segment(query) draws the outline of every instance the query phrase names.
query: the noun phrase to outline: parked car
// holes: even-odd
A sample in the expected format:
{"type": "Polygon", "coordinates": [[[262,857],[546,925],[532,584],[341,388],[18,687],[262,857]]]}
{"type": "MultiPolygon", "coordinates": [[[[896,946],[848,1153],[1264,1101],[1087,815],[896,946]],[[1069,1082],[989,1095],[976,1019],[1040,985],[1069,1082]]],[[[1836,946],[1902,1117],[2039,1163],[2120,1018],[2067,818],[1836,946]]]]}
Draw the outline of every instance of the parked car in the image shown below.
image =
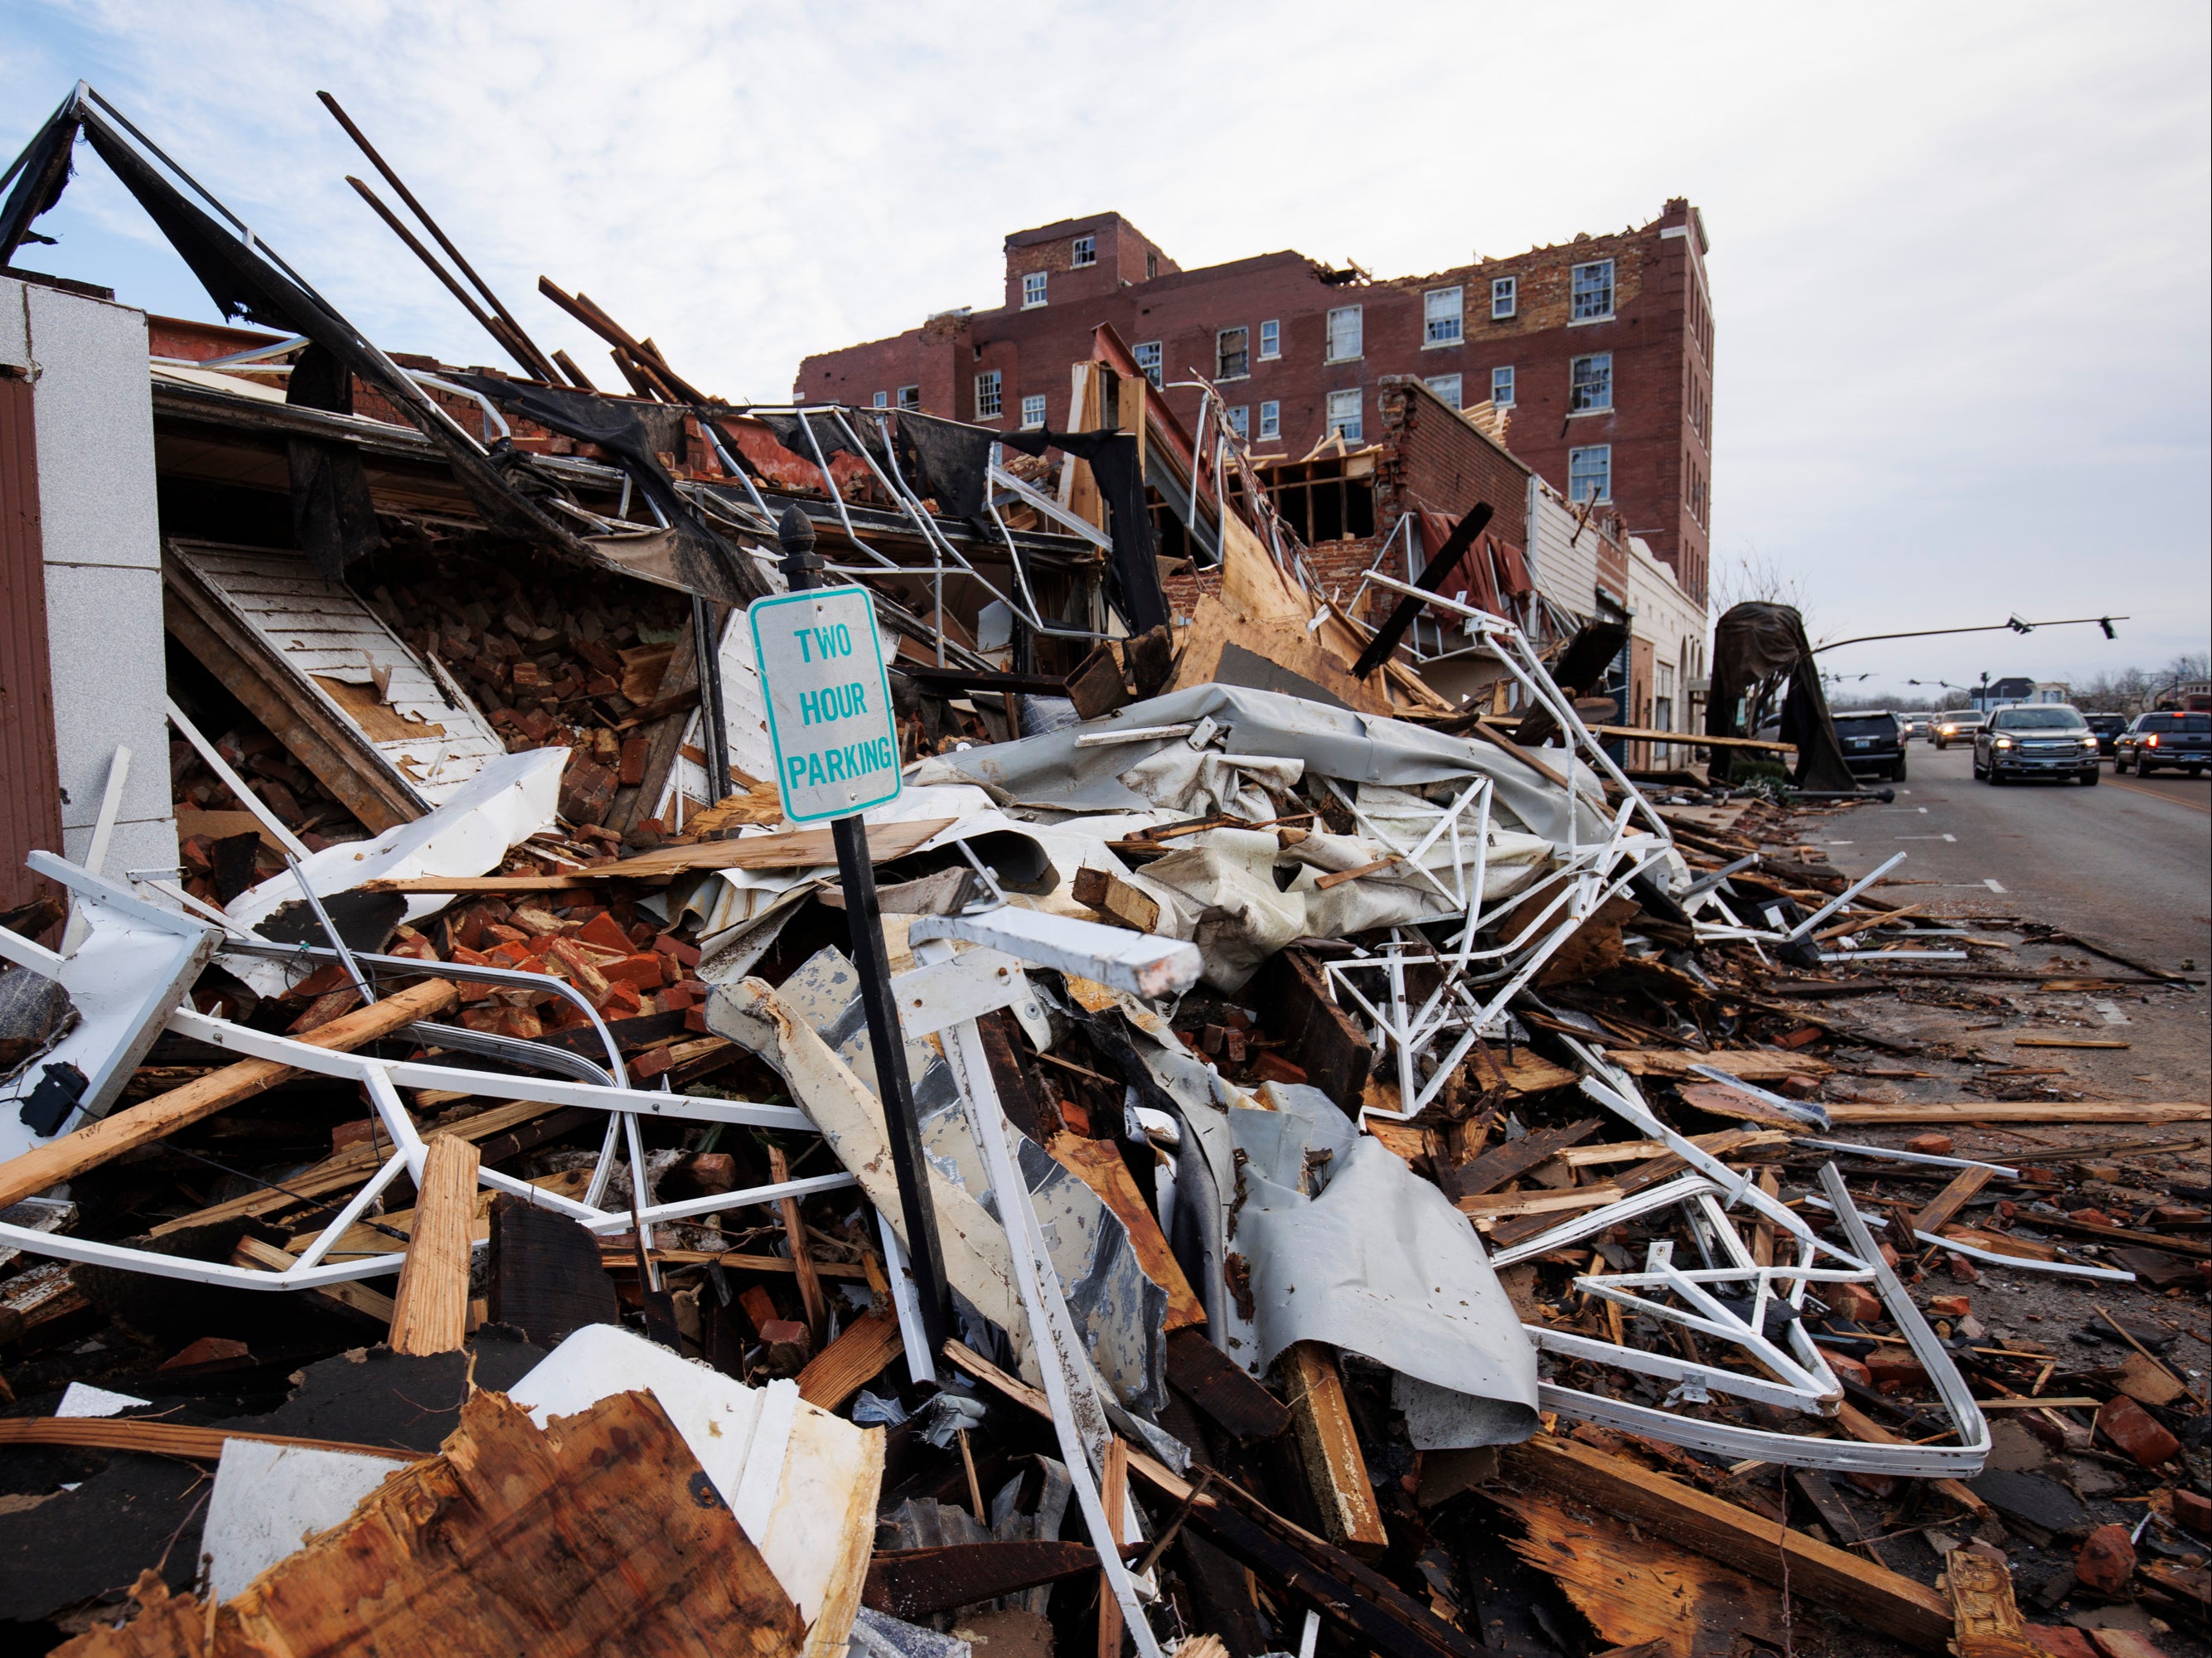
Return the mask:
{"type": "Polygon", "coordinates": [[[2093,713],[2085,716],[2085,722],[2098,740],[2100,756],[2110,757],[2114,753],[2117,739],[2129,727],[2129,717],[2123,714],[2093,713]]]}
{"type": "Polygon", "coordinates": [[[1896,714],[1885,712],[1835,714],[1832,722],[1848,766],[1854,772],[1869,772],[1899,783],[1907,777],[1902,723],[1896,714]]]}
{"type": "Polygon", "coordinates": [[[1901,717],[1901,738],[1906,741],[1930,739],[1933,730],[1933,722],[1931,716],[1925,715],[1912,715],[1901,717]]]}
{"type": "Polygon", "coordinates": [[[2062,704],[2018,704],[1996,710],[1974,739],[1973,776],[1997,785],[2019,776],[2075,777],[2083,786],[2094,786],[2100,780],[2098,741],[2078,710],[2062,704]]]}
{"type": "Polygon", "coordinates": [[[1985,722],[1985,716],[1980,712],[1971,710],[1946,711],[1937,716],[1935,722],[1933,741],[1936,749],[1946,749],[1954,740],[1971,744],[1985,722]]]}
{"type": "Polygon", "coordinates": [[[2154,712],[2140,715],[2117,739],[2113,749],[2116,771],[2124,773],[2132,767],[2137,776],[2146,776],[2158,768],[2185,770],[2191,776],[2202,776],[2212,759],[2212,714],[2188,712],[2154,712]]]}

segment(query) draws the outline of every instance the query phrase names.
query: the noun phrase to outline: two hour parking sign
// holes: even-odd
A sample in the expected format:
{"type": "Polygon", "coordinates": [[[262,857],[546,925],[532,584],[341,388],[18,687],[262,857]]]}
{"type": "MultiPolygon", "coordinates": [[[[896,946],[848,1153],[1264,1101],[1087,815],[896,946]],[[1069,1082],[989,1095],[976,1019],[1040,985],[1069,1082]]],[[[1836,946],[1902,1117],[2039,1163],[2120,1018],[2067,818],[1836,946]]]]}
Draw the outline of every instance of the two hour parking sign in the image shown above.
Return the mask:
{"type": "Polygon", "coordinates": [[[814,588],[754,600],[748,612],[757,661],[766,697],[781,803],[790,821],[802,823],[851,816],[896,798],[901,786],[898,739],[871,599],[862,588],[814,588]]]}

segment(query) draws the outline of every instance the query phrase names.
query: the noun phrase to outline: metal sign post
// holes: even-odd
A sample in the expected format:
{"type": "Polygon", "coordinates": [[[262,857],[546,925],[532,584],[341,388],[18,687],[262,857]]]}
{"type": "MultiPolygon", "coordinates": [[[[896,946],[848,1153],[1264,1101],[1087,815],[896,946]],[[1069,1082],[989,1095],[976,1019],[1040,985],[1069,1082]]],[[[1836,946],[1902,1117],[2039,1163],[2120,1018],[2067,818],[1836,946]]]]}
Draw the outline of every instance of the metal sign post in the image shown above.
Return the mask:
{"type": "Polygon", "coordinates": [[[950,1300],[900,1021],[894,1003],[878,898],[861,812],[896,798],[900,789],[897,735],[871,599],[861,588],[821,588],[813,526],[794,505],[777,526],[791,593],[754,600],[748,613],[769,721],[781,805],[793,823],[830,820],[850,931],[851,955],[858,972],[906,1232],[905,1242],[932,1362],[950,1332],[950,1300]]]}

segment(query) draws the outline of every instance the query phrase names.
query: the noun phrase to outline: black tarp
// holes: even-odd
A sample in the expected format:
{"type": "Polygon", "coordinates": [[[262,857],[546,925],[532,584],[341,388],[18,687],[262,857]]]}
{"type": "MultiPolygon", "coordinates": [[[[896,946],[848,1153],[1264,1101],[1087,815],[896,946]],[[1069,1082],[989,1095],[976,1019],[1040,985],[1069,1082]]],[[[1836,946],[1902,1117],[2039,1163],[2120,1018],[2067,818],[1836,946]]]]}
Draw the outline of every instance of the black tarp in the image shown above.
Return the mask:
{"type": "MultiPolygon", "coordinates": [[[[305,436],[293,436],[287,440],[295,541],[318,575],[332,582],[342,581],[346,566],[379,550],[382,545],[366,469],[358,450],[349,443],[305,436]]],[[[296,360],[286,383],[287,404],[347,415],[353,412],[352,375],[335,356],[320,344],[312,344],[296,360]]]]}
{"type": "MultiPolygon", "coordinates": [[[[1716,625],[1706,726],[1708,736],[1756,735],[1739,728],[1739,720],[1757,716],[1759,705],[1785,675],[1789,683],[1779,720],[1779,739],[1797,747],[1794,780],[1800,788],[1849,792],[1857,786],[1844,759],[1820,681],[1818,668],[1800,614],[1793,607],[1749,601],[1730,608],[1716,625]]],[[[1716,781],[1728,776],[1732,750],[1716,749],[1710,770],[1716,781]]]]}
{"type": "Polygon", "coordinates": [[[770,589],[750,557],[738,552],[705,523],[657,458],[660,445],[669,440],[661,416],[683,414],[558,387],[471,373],[453,373],[447,377],[483,393],[503,409],[579,442],[593,443],[612,456],[672,532],[674,571],[689,591],[718,603],[742,607],[770,589]]]}

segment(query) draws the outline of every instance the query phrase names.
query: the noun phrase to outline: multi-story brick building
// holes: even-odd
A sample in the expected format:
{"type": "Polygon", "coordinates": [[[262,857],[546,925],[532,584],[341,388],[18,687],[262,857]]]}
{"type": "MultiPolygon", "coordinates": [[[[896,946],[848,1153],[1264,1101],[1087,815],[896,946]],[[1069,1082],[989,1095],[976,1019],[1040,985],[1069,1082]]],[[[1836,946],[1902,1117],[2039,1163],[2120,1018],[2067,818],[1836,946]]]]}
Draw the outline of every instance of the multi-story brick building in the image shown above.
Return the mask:
{"type": "Polygon", "coordinates": [[[1006,296],[997,308],[942,314],[896,337],[806,357],[794,387],[799,399],[902,406],[1006,429],[1067,423],[1071,363],[1090,357],[1095,326],[1109,322],[1132,346],[1187,424],[1196,424],[1202,393],[1193,373],[1216,383],[1226,406],[1215,411],[1247,436],[1255,453],[1302,455],[1334,430],[1364,442],[1378,433],[1380,383],[1387,375],[1417,375],[1462,408],[1487,402],[1510,409],[1511,451],[1570,497],[1610,502],[1701,605],[1705,596],[1711,505],[1713,327],[1701,216],[1685,198],[1674,198],[1651,224],[1419,277],[1381,280],[1284,251],[1185,271],[1120,214],[1102,214],[1018,232],[1006,238],[1006,296]]]}

